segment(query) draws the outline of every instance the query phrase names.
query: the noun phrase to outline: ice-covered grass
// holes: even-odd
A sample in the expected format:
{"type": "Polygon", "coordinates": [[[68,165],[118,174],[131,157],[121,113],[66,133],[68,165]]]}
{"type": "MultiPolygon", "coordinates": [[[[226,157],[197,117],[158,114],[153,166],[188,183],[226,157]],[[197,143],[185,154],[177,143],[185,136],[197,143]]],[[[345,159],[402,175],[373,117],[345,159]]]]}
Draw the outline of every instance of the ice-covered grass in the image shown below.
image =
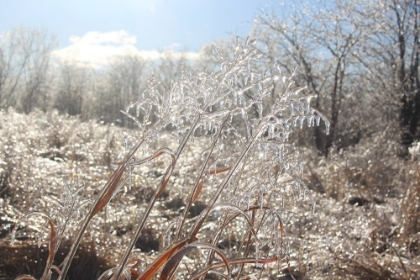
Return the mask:
{"type": "Polygon", "coordinates": [[[302,95],[300,89],[294,87],[292,77],[285,77],[279,72],[261,71],[258,67],[259,54],[252,39],[233,45],[231,57],[223,57],[218,50],[214,50],[221,66],[218,72],[198,72],[188,69],[180,69],[180,78],[173,81],[168,92],[159,92],[157,80],[152,76],[137,102],[128,106],[125,114],[138,128],[126,129],[94,122],[81,123],[76,119],[52,113],[35,112],[28,115],[0,111],[1,159],[0,163],[0,208],[2,228],[0,246],[8,251],[8,258],[0,259],[0,275],[11,279],[25,272],[42,279],[53,277],[116,279],[149,279],[159,277],[163,279],[223,279],[266,279],[289,275],[301,279],[348,279],[352,277],[363,279],[411,279],[419,272],[418,241],[419,185],[417,161],[404,162],[385,150],[367,143],[325,159],[307,149],[296,148],[288,137],[294,130],[313,125],[329,125],[322,115],[310,106],[310,97],[302,95]],[[82,258],[88,256],[92,260],[90,268],[79,264],[82,258]]]}

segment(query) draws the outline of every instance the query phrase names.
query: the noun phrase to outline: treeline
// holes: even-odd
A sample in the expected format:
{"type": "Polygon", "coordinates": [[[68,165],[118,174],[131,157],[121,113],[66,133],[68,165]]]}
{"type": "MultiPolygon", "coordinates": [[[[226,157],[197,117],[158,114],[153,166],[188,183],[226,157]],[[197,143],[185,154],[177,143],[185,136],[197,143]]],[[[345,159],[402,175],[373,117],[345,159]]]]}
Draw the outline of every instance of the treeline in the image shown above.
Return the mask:
{"type": "Polygon", "coordinates": [[[380,0],[358,1],[333,0],[304,3],[298,3],[293,7],[283,6],[281,11],[284,15],[267,11],[263,12],[255,20],[254,35],[260,39],[268,60],[276,60],[287,74],[296,72],[295,79],[300,86],[306,86],[306,93],[314,96],[316,105],[331,120],[330,132],[327,136],[317,127],[313,136],[318,150],[327,156],[333,147],[342,148],[355,144],[362,139],[380,133],[385,133],[388,140],[398,143],[398,153],[404,157],[408,155],[408,147],[420,139],[419,123],[420,119],[420,90],[419,67],[420,37],[420,6],[418,0],[380,0]]]}
{"type": "MultiPolygon", "coordinates": [[[[417,0],[389,0],[351,1],[334,0],[291,6],[283,6],[281,10],[263,11],[257,16],[250,36],[258,40],[258,45],[265,55],[257,66],[273,72],[274,65],[278,65],[286,76],[294,75],[296,85],[305,87],[305,93],[313,98],[314,107],[323,112],[330,121],[329,134],[321,127],[303,132],[297,138],[302,144],[313,143],[322,155],[328,156],[332,149],[342,149],[379,134],[398,144],[398,153],[404,157],[408,156],[408,148],[419,139],[420,103],[419,55],[420,47],[420,7],[417,0]]],[[[126,125],[128,120],[122,117],[121,110],[139,97],[149,78],[154,74],[161,90],[167,90],[173,78],[180,74],[180,67],[189,67],[213,69],[218,62],[232,53],[228,48],[234,44],[227,42],[217,42],[218,52],[214,54],[210,45],[202,47],[200,58],[194,61],[168,55],[158,61],[149,61],[137,56],[118,56],[101,69],[91,69],[72,63],[52,60],[50,53],[56,46],[55,38],[43,30],[17,28],[7,33],[0,42],[0,108],[6,108],[10,106],[29,114],[35,107],[45,111],[54,108],[65,114],[78,115],[83,119],[96,119],[126,125]]],[[[273,89],[273,100],[281,89],[273,89]]]]}
{"type": "Polygon", "coordinates": [[[77,61],[61,60],[51,54],[57,46],[54,36],[43,30],[18,27],[4,34],[0,42],[0,108],[13,107],[20,112],[29,113],[36,108],[45,111],[56,109],[62,113],[70,115],[79,115],[82,120],[97,119],[122,125],[127,125],[127,120],[122,117],[121,110],[131,103],[136,101],[145,87],[149,78],[154,74],[159,81],[161,90],[169,86],[170,80],[181,66],[191,63],[184,55],[176,56],[171,52],[164,53],[159,61],[148,60],[136,55],[115,56],[107,63],[98,68],[89,67],[77,61]]]}

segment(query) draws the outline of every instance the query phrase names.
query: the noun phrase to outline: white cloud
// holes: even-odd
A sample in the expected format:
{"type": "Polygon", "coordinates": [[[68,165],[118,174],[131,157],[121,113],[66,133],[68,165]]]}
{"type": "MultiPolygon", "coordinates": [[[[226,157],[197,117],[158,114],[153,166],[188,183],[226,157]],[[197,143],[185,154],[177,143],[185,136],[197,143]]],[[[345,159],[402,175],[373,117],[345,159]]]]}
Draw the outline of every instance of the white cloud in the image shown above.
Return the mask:
{"type": "Polygon", "coordinates": [[[131,35],[123,29],[119,31],[107,32],[87,32],[83,37],[71,36],[70,39],[71,45],[53,52],[53,56],[62,61],[69,61],[89,67],[98,68],[107,64],[114,56],[121,55],[136,55],[149,60],[157,60],[165,56],[168,52],[174,57],[178,57],[182,55],[191,60],[197,59],[199,54],[194,52],[185,52],[183,53],[174,51],[175,48],[179,47],[179,44],[174,43],[164,52],[160,52],[156,50],[147,51],[145,50],[138,50],[135,45],[136,41],[136,37],[131,35]]]}
{"type": "Polygon", "coordinates": [[[88,45],[106,43],[113,43],[117,44],[126,45],[135,44],[137,40],[135,36],[130,36],[129,33],[124,30],[119,30],[121,31],[116,31],[103,33],[94,31],[86,33],[83,37],[71,36],[69,40],[74,44],[79,44],[88,45]]]}

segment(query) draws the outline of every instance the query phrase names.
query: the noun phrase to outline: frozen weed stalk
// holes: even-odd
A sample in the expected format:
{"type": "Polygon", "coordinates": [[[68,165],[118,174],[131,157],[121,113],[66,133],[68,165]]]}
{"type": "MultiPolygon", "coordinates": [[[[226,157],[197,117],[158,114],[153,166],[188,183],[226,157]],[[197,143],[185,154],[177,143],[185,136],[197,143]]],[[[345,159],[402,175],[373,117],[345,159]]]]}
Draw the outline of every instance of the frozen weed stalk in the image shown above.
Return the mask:
{"type": "Polygon", "coordinates": [[[220,70],[212,72],[196,72],[180,68],[180,78],[172,81],[170,90],[163,92],[158,90],[158,82],[155,77],[151,78],[145,91],[141,93],[138,101],[128,106],[124,114],[136,124],[137,128],[128,135],[129,151],[102,190],[83,221],[61,269],[59,279],[65,279],[73,258],[89,223],[109,202],[123,186],[130,184],[132,176],[147,176],[141,173],[140,166],[160,160],[166,164],[161,180],[155,187],[155,192],[137,221],[132,222],[137,226],[131,240],[117,266],[103,274],[99,279],[150,279],[158,276],[162,279],[201,279],[210,274],[223,278],[261,277],[268,263],[289,264],[289,253],[284,224],[293,201],[305,199],[306,189],[301,180],[302,160],[288,136],[295,128],[302,128],[305,123],[309,127],[324,122],[328,131],[328,122],[323,115],[310,106],[310,97],[301,95],[301,88],[294,87],[292,77],[283,77],[279,71],[272,73],[258,68],[258,61],[263,55],[257,50],[255,40],[248,39],[244,42],[238,39],[230,57],[223,57],[217,48],[213,49],[220,62],[220,70]],[[181,188],[185,194],[185,207],[176,218],[169,222],[168,230],[163,235],[160,252],[151,264],[143,264],[132,252],[136,242],[151,218],[150,214],[160,195],[167,189],[181,188]],[[196,217],[189,216],[190,210],[198,200],[205,201],[207,207],[196,217]],[[197,168],[186,174],[181,167],[188,162],[197,162],[197,168]],[[227,236],[235,243],[231,246],[221,245],[227,236]],[[180,180],[183,185],[173,183],[180,177],[194,178],[190,180],[180,180]]]}

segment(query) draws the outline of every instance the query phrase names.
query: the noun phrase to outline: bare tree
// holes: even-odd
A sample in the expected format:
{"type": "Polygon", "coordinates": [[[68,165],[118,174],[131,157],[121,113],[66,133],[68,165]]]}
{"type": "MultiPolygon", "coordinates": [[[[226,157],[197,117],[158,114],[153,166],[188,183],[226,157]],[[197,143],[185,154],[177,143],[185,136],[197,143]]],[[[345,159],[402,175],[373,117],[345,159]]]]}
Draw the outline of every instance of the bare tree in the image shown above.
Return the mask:
{"type": "Polygon", "coordinates": [[[258,17],[256,21],[257,23],[254,33],[266,44],[262,47],[269,60],[280,57],[282,61],[275,61],[289,74],[293,73],[298,68],[295,77],[298,84],[307,87],[306,94],[316,96],[315,106],[328,114],[330,122],[330,130],[327,136],[318,126],[315,130],[315,142],[318,150],[327,156],[332,146],[338,143],[340,131],[338,127],[342,110],[342,101],[350,94],[352,89],[348,77],[352,75],[352,68],[356,61],[353,54],[364,35],[363,31],[355,22],[348,20],[346,12],[340,5],[339,1],[319,4],[312,11],[309,7],[301,6],[299,10],[294,10],[291,16],[286,19],[281,19],[276,15],[267,13],[258,17]],[[323,103],[326,108],[319,108],[323,103]]]}
{"type": "Polygon", "coordinates": [[[379,100],[385,109],[384,116],[398,120],[399,134],[399,141],[402,147],[401,156],[408,156],[408,148],[415,141],[420,140],[419,124],[420,120],[420,91],[419,68],[420,36],[420,6],[418,0],[388,0],[386,1],[373,1],[363,2],[356,11],[359,18],[363,19],[360,23],[366,29],[372,30],[364,45],[363,52],[359,54],[359,58],[365,68],[368,75],[364,75],[366,85],[375,90],[379,100]]]}
{"type": "Polygon", "coordinates": [[[225,60],[232,58],[232,52],[233,46],[236,42],[231,38],[227,39],[214,41],[208,44],[202,46],[200,50],[198,59],[194,62],[193,66],[198,69],[209,71],[221,71],[221,62],[222,64],[221,58],[225,60]]]}
{"type": "Polygon", "coordinates": [[[50,53],[56,45],[55,37],[51,35],[46,31],[32,28],[24,28],[18,27],[9,32],[3,34],[0,43],[0,106],[4,107],[11,106],[18,106],[27,114],[36,106],[40,107],[45,110],[47,106],[46,85],[48,78],[48,71],[50,59],[50,53]]]}
{"type": "Polygon", "coordinates": [[[84,106],[84,102],[88,97],[90,89],[92,74],[92,70],[85,67],[78,66],[74,63],[68,62],[61,62],[57,64],[58,76],[55,83],[55,88],[56,94],[53,106],[61,112],[71,115],[80,115],[84,106]]]}
{"type": "Polygon", "coordinates": [[[15,29],[9,32],[1,34],[0,49],[0,106],[4,107],[16,105],[16,97],[14,94],[18,87],[20,79],[23,74],[28,58],[28,57],[20,55],[18,47],[17,34],[23,31],[20,29],[15,29]]]}
{"type": "Polygon", "coordinates": [[[127,121],[126,118],[122,118],[121,110],[124,110],[125,106],[136,101],[139,97],[146,80],[148,66],[146,61],[140,57],[129,55],[115,57],[114,59],[109,65],[105,72],[106,86],[102,93],[99,101],[102,112],[107,112],[102,116],[106,122],[118,122],[122,125],[127,125],[127,121]]]}
{"type": "Polygon", "coordinates": [[[172,80],[180,78],[185,72],[186,67],[189,63],[186,57],[182,54],[179,56],[175,56],[175,54],[170,51],[166,51],[160,59],[160,61],[152,62],[152,69],[154,72],[155,78],[159,81],[160,85],[159,86],[159,90],[166,91],[170,90],[172,80]]]}

